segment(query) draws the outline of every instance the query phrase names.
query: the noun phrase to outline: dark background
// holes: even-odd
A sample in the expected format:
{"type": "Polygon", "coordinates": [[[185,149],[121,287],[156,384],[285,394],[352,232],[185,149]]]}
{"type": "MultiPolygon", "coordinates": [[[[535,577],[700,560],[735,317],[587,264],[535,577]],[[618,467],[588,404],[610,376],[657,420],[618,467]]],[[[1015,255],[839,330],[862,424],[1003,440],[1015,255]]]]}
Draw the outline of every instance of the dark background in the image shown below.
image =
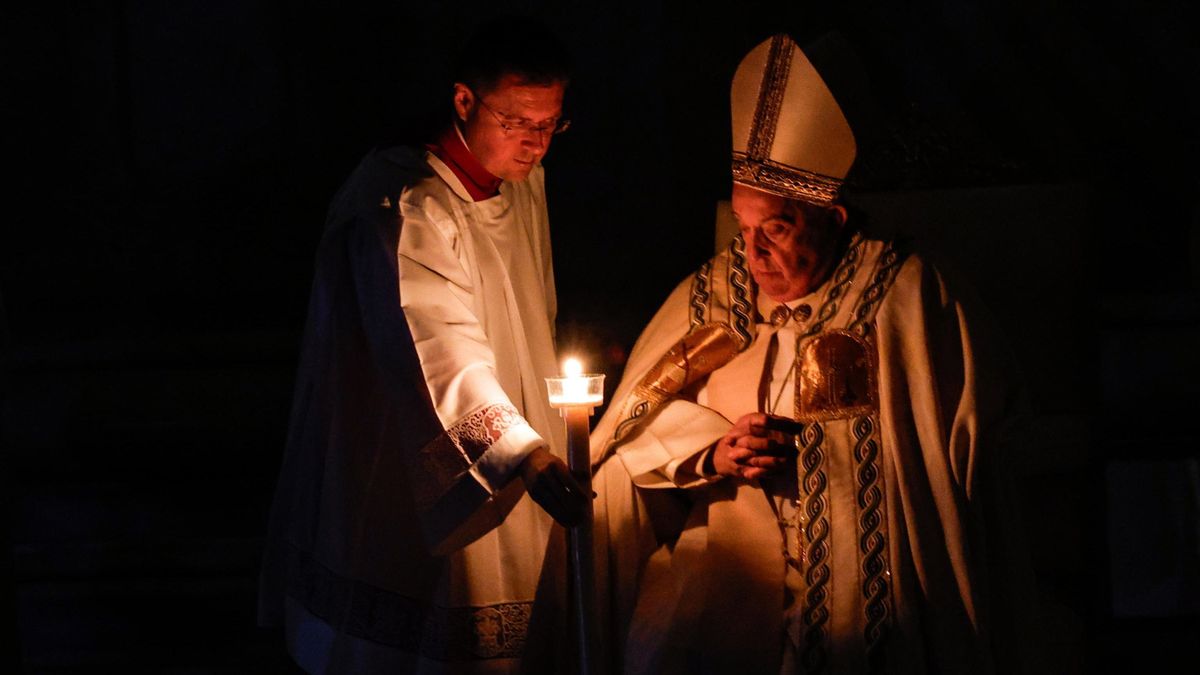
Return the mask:
{"type": "MultiPolygon", "coordinates": [[[[330,196],[368,148],[404,134],[448,97],[445,54],[493,3],[195,1],[14,3],[2,20],[6,214],[0,246],[0,344],[3,348],[0,565],[0,672],[290,673],[278,633],[254,627],[254,596],[261,539],[282,448],[314,253],[330,196]]],[[[1197,9],[1183,0],[1148,3],[963,0],[959,2],[760,2],[507,3],[540,14],[570,45],[579,63],[569,97],[575,126],[556,141],[546,162],[559,294],[561,348],[591,355],[614,382],[636,333],[673,285],[712,252],[716,201],[728,198],[728,84],[741,55],[774,31],[791,31],[801,44],[829,29],[840,29],[861,57],[878,103],[878,132],[852,177],[855,199],[878,223],[912,231],[964,268],[1000,321],[1023,363],[1037,418],[1018,467],[1022,513],[1038,566],[1040,605],[1029,609],[1059,672],[1186,672],[1200,629],[1200,451],[1194,422],[1200,411],[1200,211],[1197,197],[1200,102],[1197,9]]]]}

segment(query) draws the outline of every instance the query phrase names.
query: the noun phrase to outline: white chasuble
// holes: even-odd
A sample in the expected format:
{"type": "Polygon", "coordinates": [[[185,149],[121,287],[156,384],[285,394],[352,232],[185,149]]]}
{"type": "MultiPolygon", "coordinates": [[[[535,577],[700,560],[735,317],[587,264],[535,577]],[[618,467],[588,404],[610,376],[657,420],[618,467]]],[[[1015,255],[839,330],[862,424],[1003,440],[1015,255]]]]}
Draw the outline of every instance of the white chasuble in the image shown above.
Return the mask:
{"type": "MultiPolygon", "coordinates": [[[[642,335],[613,403],[592,436],[606,481],[597,509],[619,496],[609,455],[620,459],[632,492],[685,489],[692,506],[674,540],[665,537],[645,561],[621,659],[627,673],[832,673],[1025,672],[1028,642],[1017,638],[1034,592],[1028,559],[1003,490],[1006,431],[1019,407],[1001,348],[964,311],[961,299],[950,294],[940,273],[916,255],[902,256],[892,244],[855,235],[833,276],[814,293],[793,303],[786,328],[768,321],[773,303],[758,298],[758,323],[745,326],[754,338],[694,387],[683,387],[658,404],[654,378],[682,342],[715,321],[734,325],[748,312],[737,282],[737,243],[679,286],[642,335]],[[795,462],[759,482],[703,476],[700,459],[743,413],[772,410],[802,423],[795,462]]],[[[655,520],[642,505],[637,522],[655,520]]],[[[608,521],[621,519],[609,508],[608,521]]]]}

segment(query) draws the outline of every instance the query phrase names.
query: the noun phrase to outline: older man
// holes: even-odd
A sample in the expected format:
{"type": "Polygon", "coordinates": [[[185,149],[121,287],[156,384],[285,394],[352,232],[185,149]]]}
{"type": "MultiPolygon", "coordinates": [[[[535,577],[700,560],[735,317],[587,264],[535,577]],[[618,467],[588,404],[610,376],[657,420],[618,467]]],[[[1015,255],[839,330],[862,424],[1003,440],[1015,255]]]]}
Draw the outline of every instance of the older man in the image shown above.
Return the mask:
{"type": "Polygon", "coordinates": [[[566,127],[561,108],[568,79],[563,47],[529,20],[501,20],[486,26],[468,45],[459,61],[452,97],[454,120],[421,152],[399,148],[374,152],[365,159],[336,198],[321,242],[286,454],[272,515],[261,593],[261,618],[285,623],[289,650],[301,667],[312,673],[505,673],[518,664],[550,522],[549,514],[565,524],[578,520],[587,501],[559,457],[564,450],[561,424],[548,406],[543,377],[557,373],[553,339],[555,296],[541,162],[554,135],[566,127]]]}
{"type": "Polygon", "coordinates": [[[778,34],[746,55],[732,82],[733,164],[732,208],[741,232],[729,247],[677,287],[637,342],[614,401],[596,430],[599,541],[608,548],[612,642],[626,673],[1019,673],[1026,665],[1016,619],[1033,592],[1024,549],[1002,517],[1004,447],[1018,401],[1003,355],[953,281],[901,242],[869,238],[851,222],[837,195],[856,154],[854,135],[824,79],[789,37],[778,34]]]}

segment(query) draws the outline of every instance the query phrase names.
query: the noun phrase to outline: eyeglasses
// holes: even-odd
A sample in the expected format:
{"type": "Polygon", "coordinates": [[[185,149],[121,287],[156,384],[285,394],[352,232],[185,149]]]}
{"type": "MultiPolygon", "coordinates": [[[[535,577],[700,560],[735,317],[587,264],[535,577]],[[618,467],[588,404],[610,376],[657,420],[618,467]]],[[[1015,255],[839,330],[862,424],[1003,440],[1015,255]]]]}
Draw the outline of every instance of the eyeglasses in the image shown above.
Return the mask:
{"type": "Polygon", "coordinates": [[[561,134],[571,126],[571,120],[564,118],[558,118],[552,123],[545,123],[535,126],[528,119],[518,119],[514,121],[505,121],[512,117],[499,112],[487,105],[480,96],[476,96],[476,101],[495,118],[506,136],[516,133],[527,133],[536,134],[541,141],[550,136],[561,134]]]}

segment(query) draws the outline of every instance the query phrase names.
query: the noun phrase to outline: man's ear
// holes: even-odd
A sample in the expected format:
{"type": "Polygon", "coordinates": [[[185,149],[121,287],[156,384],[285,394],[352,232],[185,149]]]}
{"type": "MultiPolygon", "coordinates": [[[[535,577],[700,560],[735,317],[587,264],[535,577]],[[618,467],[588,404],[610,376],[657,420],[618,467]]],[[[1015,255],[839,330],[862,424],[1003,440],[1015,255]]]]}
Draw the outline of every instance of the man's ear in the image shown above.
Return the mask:
{"type": "Polygon", "coordinates": [[[454,89],[453,102],[456,116],[460,121],[465,122],[470,112],[475,107],[475,96],[471,89],[466,85],[462,83],[454,83],[454,89]]]}
{"type": "Polygon", "coordinates": [[[847,223],[848,215],[848,211],[843,205],[835,204],[829,208],[839,229],[847,223]]]}

